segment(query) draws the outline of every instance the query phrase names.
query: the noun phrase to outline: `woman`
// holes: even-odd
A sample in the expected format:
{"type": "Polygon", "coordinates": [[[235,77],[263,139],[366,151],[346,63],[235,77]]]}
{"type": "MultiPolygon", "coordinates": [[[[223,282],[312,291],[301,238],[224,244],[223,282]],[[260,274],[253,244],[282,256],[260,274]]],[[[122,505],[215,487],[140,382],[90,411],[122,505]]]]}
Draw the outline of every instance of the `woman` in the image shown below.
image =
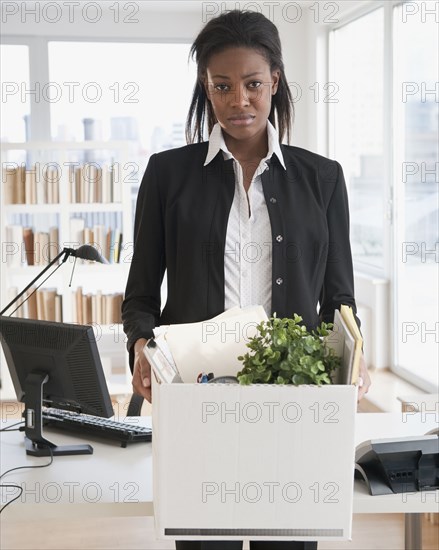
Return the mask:
{"type": "MultiPolygon", "coordinates": [[[[198,65],[198,74],[186,127],[189,146],[151,155],[139,192],[135,220],[134,251],[122,312],[133,374],[133,390],[151,401],[150,367],[141,351],[156,325],[194,322],[210,319],[230,307],[262,304],[269,316],[276,311],[278,317],[289,317],[298,312],[307,327],[314,327],[322,321],[332,322],[335,308],[345,303],[356,311],[349,234],[348,202],[342,170],[338,163],[302,149],[280,144],[285,135],[289,140],[292,115],[292,100],[284,70],[279,36],[276,26],[260,13],[231,11],[207,22],[190,49],[198,65]],[[166,268],[169,294],[165,306],[161,312],[160,287],[166,268]],[[205,125],[209,134],[209,142],[202,142],[205,125]]],[[[252,542],[251,549],[316,549],[316,543],[288,542],[252,542]]],[[[241,549],[241,542],[201,543],[177,542],[177,549],[241,549]]],[[[360,398],[367,392],[370,382],[362,360],[360,398]]]]}

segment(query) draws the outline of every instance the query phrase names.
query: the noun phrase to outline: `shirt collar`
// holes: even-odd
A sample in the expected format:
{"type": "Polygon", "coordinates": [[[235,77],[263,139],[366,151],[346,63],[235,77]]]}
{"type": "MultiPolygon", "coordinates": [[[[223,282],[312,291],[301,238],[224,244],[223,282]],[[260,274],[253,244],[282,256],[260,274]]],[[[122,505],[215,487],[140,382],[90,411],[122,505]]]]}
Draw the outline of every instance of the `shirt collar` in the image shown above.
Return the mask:
{"type": "MultiPolygon", "coordinates": [[[[234,158],[232,154],[228,149],[225,142],[220,124],[216,123],[210,133],[208,150],[204,165],[205,166],[213,160],[220,150],[223,152],[226,159],[234,158]]],[[[268,144],[268,152],[264,160],[270,159],[275,153],[284,169],[286,169],[280,145],[277,131],[268,119],[267,122],[268,144]]]]}

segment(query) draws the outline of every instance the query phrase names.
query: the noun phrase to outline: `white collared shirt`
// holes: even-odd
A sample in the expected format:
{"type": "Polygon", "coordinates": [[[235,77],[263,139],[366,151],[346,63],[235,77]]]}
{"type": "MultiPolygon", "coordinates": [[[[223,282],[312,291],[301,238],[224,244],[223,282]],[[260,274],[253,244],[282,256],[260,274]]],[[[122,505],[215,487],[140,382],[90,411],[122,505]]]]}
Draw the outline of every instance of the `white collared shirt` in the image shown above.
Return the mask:
{"type": "Polygon", "coordinates": [[[272,289],[272,237],[269,217],[262,186],[262,173],[270,168],[266,162],[275,153],[282,165],[286,170],[277,132],[271,123],[267,120],[268,144],[268,153],[260,162],[254,174],[247,194],[244,188],[244,179],[241,165],[233,156],[226,146],[219,123],[215,124],[210,135],[208,151],[205,162],[206,166],[221,150],[226,160],[233,158],[233,163],[235,175],[235,193],[229,216],[227,228],[224,257],[225,295],[225,310],[235,306],[245,307],[253,305],[262,305],[269,317],[271,313],[272,289]]]}

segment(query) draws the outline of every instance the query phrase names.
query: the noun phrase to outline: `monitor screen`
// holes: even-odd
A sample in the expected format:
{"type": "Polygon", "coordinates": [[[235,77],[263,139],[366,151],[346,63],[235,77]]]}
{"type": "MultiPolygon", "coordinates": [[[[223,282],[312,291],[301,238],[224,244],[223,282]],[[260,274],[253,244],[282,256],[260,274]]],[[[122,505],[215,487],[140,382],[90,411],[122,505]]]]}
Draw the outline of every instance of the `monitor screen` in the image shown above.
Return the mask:
{"type": "Polygon", "coordinates": [[[0,338],[17,397],[19,401],[26,402],[26,380],[31,373],[46,374],[49,380],[42,385],[42,405],[53,407],[109,418],[114,414],[93,330],[90,326],[8,317],[1,316],[0,321],[0,338]]]}

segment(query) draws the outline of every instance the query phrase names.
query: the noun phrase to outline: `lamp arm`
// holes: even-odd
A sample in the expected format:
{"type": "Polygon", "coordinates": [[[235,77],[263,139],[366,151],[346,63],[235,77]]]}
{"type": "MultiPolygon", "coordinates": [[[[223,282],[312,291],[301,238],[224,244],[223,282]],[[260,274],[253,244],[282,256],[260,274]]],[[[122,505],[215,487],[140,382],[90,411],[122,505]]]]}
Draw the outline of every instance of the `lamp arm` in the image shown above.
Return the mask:
{"type": "Polygon", "coordinates": [[[63,248],[63,250],[42,270],[22,291],[16,296],[14,298],[6,307],[1,310],[0,315],[2,315],[16,302],[26,293],[29,288],[33,285],[64,255],[65,255],[62,261],[64,264],[70,255],[74,254],[74,249],[68,248],[63,248]]]}

